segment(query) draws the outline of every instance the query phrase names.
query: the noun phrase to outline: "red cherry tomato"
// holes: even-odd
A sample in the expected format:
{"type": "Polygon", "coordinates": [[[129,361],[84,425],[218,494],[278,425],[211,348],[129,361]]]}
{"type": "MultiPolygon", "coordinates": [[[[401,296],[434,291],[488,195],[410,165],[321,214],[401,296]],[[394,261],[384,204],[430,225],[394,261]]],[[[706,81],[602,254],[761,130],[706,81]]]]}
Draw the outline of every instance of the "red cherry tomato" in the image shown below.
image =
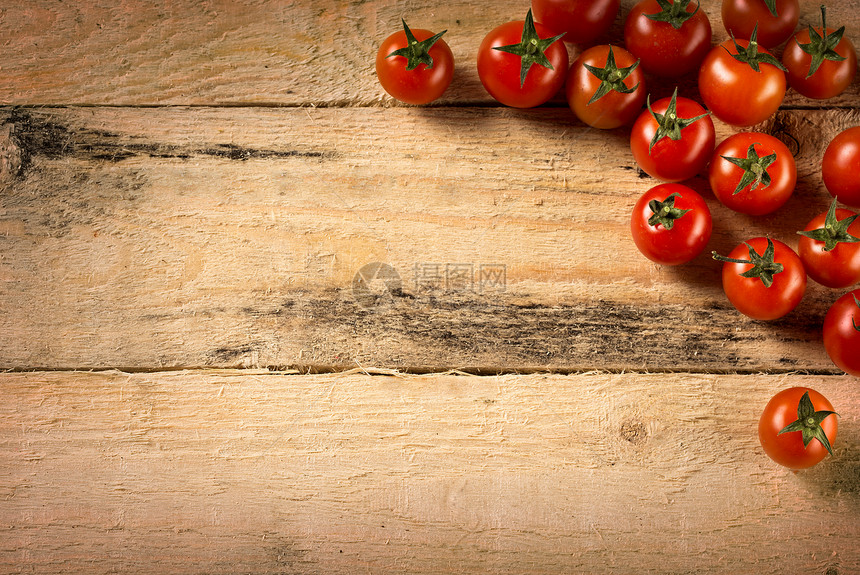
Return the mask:
{"type": "Polygon", "coordinates": [[[823,329],[823,338],[826,351],[833,362],[841,369],[847,373],[856,377],[860,377],[860,289],[856,289],[838,298],[830,308],[825,317],[823,329]]]}
{"type": "Polygon", "coordinates": [[[532,0],[532,9],[535,20],[547,26],[551,31],[553,36],[564,33],[563,41],[570,43],[589,44],[605,33],[611,26],[618,12],[620,0],[532,0]]]}
{"type": "Polygon", "coordinates": [[[635,160],[641,169],[653,177],[668,182],[676,182],[692,178],[705,168],[714,149],[715,141],[715,130],[712,120],[705,110],[695,101],[675,95],[659,100],[648,110],[642,112],[633,125],[631,135],[631,149],[635,160]],[[680,129],[680,139],[674,141],[670,135],[673,131],[670,126],[661,128],[660,120],[671,123],[673,115],[685,125],[691,120],[696,119],[680,129]],[[661,138],[662,132],[668,134],[661,138]]]}
{"type": "Polygon", "coordinates": [[[665,11],[656,0],[643,0],[634,6],[626,20],[624,30],[624,39],[627,49],[641,60],[641,64],[646,72],[663,77],[679,77],[694,71],[700,64],[710,49],[712,33],[710,23],[706,15],[697,2],[686,0],[668,0],[672,6],[665,11]]]}
{"type": "Polygon", "coordinates": [[[692,189],[680,184],[668,183],[655,186],[642,195],[635,205],[631,220],[631,231],[635,244],[642,254],[652,261],[664,265],[678,265],[688,262],[700,254],[710,239],[712,228],[712,220],[709,208],[701,196],[692,189]]]}
{"type": "Polygon", "coordinates": [[[856,208],[860,208],[860,154],[860,125],[846,130],[837,135],[830,143],[825,152],[822,163],[822,175],[824,183],[830,194],[835,197],[843,204],[856,208]]]}
{"type": "Polygon", "coordinates": [[[830,451],[838,430],[837,416],[834,412],[832,404],[821,394],[812,389],[801,387],[793,387],[777,393],[767,404],[761,416],[758,429],[760,442],[766,454],[777,463],[794,470],[809,468],[824,459],[830,451]]]}
{"type": "Polygon", "coordinates": [[[748,317],[759,320],[773,320],[782,317],[794,309],[800,302],[805,292],[807,279],[801,260],[791,248],[782,242],[762,237],[757,237],[739,245],[725,257],[713,252],[714,258],[724,262],[722,270],[722,281],[725,294],[735,308],[748,317]],[[754,273],[757,277],[743,277],[746,272],[754,273]]]}
{"type": "Polygon", "coordinates": [[[801,233],[798,246],[798,253],[810,278],[822,285],[832,288],[843,288],[851,286],[860,281],[860,222],[856,213],[845,209],[836,209],[835,199],[829,210],[813,218],[801,233]]]}
{"type": "Polygon", "coordinates": [[[762,215],[770,213],[782,206],[792,195],[796,182],[796,163],[789,149],[778,138],[759,132],[740,132],[729,137],[718,145],[713,155],[709,168],[709,182],[712,190],[719,201],[734,211],[751,215],[762,215]]]}
{"type": "MultiPolygon", "coordinates": [[[[844,27],[837,31],[831,28],[817,27],[810,37],[810,29],[799,31],[786,46],[781,60],[787,69],[788,82],[790,86],[803,95],[815,99],[826,99],[842,94],[853,81],[857,67],[857,55],[852,43],[843,35],[844,27]],[[812,51],[816,56],[811,55],[808,51],[812,51]]],[[[825,9],[822,5],[822,22],[825,22],[825,9]]]]}
{"type": "Polygon", "coordinates": [[[569,106],[579,119],[590,126],[601,129],[612,129],[631,123],[640,112],[645,102],[646,92],[643,73],[639,68],[635,57],[622,48],[600,45],[585,50],[574,62],[569,72],[566,83],[566,95],[569,106]],[[608,57],[611,49],[612,58],[608,57]]]}
{"type": "Polygon", "coordinates": [[[525,21],[508,22],[492,30],[483,40],[478,50],[477,67],[480,80],[489,94],[502,104],[519,108],[530,108],[543,104],[556,94],[564,84],[569,62],[567,48],[543,25],[534,21],[530,10],[525,21]],[[544,54],[551,67],[546,67],[538,62],[538,53],[544,54]],[[526,55],[519,55],[505,50],[530,52],[526,55]]]}
{"type": "Polygon", "coordinates": [[[710,51],[701,66],[698,78],[700,94],[705,104],[716,117],[729,124],[736,126],[752,126],[769,118],[779,107],[783,100],[786,89],[786,79],[778,61],[768,52],[762,48],[752,48],[758,56],[764,60],[757,62],[758,72],[753,68],[751,64],[739,61],[734,57],[740,53],[750,51],[751,40],[727,40],[710,51]]]}
{"type": "Polygon", "coordinates": [[[391,35],[381,44],[376,57],[376,70],[380,83],[387,93],[399,100],[407,103],[421,105],[437,99],[443,94],[452,81],[454,70],[454,57],[447,44],[432,32],[424,29],[409,30],[404,21],[404,30],[391,35]],[[414,63],[414,68],[408,69],[414,63]]]}
{"type": "Polygon", "coordinates": [[[756,25],[758,25],[758,43],[767,48],[773,48],[781,44],[790,37],[797,27],[800,12],[798,0],[775,0],[774,5],[776,16],[771,12],[764,0],[723,0],[721,11],[723,23],[727,31],[737,39],[750,39],[756,25]]]}

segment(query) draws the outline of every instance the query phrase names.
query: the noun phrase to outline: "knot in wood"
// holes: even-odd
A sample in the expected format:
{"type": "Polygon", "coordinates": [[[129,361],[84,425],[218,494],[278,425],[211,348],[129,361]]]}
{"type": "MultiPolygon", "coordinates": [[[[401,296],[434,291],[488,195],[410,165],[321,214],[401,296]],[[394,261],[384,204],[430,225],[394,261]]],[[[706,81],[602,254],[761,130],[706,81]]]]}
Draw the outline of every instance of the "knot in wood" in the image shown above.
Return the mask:
{"type": "Polygon", "coordinates": [[[637,422],[626,422],[621,425],[620,434],[623,439],[635,445],[640,445],[647,440],[647,430],[644,423],[636,421],[637,422]]]}

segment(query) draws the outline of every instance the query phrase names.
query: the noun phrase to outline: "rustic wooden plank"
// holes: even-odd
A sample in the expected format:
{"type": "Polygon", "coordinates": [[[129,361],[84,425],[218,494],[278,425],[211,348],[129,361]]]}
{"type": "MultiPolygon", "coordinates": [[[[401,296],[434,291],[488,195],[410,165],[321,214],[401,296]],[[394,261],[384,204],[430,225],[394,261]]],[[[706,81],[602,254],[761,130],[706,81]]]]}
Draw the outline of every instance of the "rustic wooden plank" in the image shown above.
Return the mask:
{"type": "MultiPolygon", "coordinates": [[[[730,308],[719,285],[719,265],[705,254],[679,270],[653,265],[641,256],[629,238],[628,217],[637,196],[656,182],[637,173],[623,133],[599,133],[566,124],[558,110],[458,109],[156,109],[88,108],[9,111],[3,130],[5,167],[0,207],[0,366],[8,368],[251,366],[372,366],[425,369],[526,369],[832,370],[820,342],[820,324],[828,306],[840,294],[811,284],[801,308],[774,324],[749,321],[730,308]],[[401,276],[402,290],[371,286],[380,298],[367,300],[352,288],[357,273],[365,264],[387,262],[401,276]],[[506,282],[481,281],[481,266],[505,265],[506,282]],[[451,283],[431,285],[433,267],[443,276],[448,263],[451,283]],[[454,282],[457,268],[471,273],[475,283],[454,282]]],[[[725,253],[743,239],[767,233],[796,246],[796,231],[830,202],[818,175],[818,161],[829,136],[860,119],[860,112],[837,111],[783,112],[770,130],[798,144],[799,183],[795,197],[772,218],[735,217],[717,204],[701,179],[691,181],[707,198],[717,221],[710,248],[725,253]]]]}
{"type": "MultiPolygon", "coordinates": [[[[55,2],[41,0],[22,3],[4,2],[0,19],[0,44],[3,48],[3,62],[0,68],[0,104],[222,105],[227,104],[324,105],[396,105],[377,84],[373,63],[376,51],[383,39],[398,28],[404,16],[415,26],[449,30],[446,36],[456,58],[457,69],[453,84],[440,103],[493,103],[476,77],[476,51],[484,34],[505,21],[524,17],[529,3],[509,0],[493,2],[490,11],[484,3],[463,0],[445,3],[385,2],[342,2],[335,0],[308,2],[219,1],[202,3],[191,0],[148,2],[139,0],[55,2]]],[[[860,0],[833,2],[828,6],[829,21],[845,23],[847,36],[860,44],[860,0]]],[[[727,37],[722,25],[719,0],[700,1],[711,21],[716,44],[727,37]]],[[[635,0],[623,0],[621,12],[605,41],[622,42],[622,22],[635,0]]],[[[819,22],[818,1],[801,0],[801,26],[819,22]]],[[[856,82],[847,95],[830,101],[828,105],[853,106],[860,90],[856,82]]],[[[819,104],[791,92],[785,104],[789,106],[815,107],[819,104]]]]}
{"type": "Polygon", "coordinates": [[[843,376],[758,376],[603,374],[486,377],[441,375],[399,377],[352,374],[302,376],[255,372],[193,372],[147,374],[54,372],[0,375],[0,498],[0,571],[38,573],[355,573],[621,573],[635,566],[638,573],[855,573],[860,571],[860,427],[857,416],[860,394],[854,380],[843,376]],[[797,476],[766,459],[755,433],[760,410],[774,392],[793,385],[811,386],[828,396],[842,415],[833,457],[797,476]]]}

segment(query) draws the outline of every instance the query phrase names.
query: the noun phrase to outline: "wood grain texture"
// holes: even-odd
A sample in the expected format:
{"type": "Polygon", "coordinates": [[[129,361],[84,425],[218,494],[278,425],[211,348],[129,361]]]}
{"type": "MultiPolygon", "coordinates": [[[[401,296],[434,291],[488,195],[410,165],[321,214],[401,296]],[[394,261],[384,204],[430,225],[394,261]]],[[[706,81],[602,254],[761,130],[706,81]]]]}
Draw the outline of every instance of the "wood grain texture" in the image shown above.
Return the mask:
{"type": "MultiPolygon", "coordinates": [[[[637,197],[656,182],[636,171],[624,133],[600,133],[564,123],[558,110],[460,109],[154,109],[9,109],[4,125],[6,170],[0,196],[0,366],[8,368],[255,366],[373,366],[422,369],[527,369],[833,370],[820,342],[820,322],[837,293],[811,284],[800,308],[779,322],[765,323],[743,319],[726,301],[719,282],[720,265],[705,254],[680,270],[653,265],[640,255],[629,237],[629,214],[637,197]],[[392,265],[401,278],[400,290],[377,285],[367,301],[357,297],[352,284],[362,265],[377,261],[392,265]],[[479,282],[481,265],[505,265],[506,285],[479,282]],[[444,282],[446,264],[463,264],[475,283],[444,282]],[[424,267],[438,264],[439,282],[424,267]]],[[[717,223],[710,248],[725,253],[746,238],[767,234],[796,246],[796,231],[830,202],[819,176],[818,162],[829,137],[860,119],[857,111],[783,111],[765,128],[796,147],[800,183],[793,199],[772,217],[749,218],[730,213],[714,200],[702,178],[690,182],[707,197],[717,223]]]]}
{"type": "Polygon", "coordinates": [[[385,377],[356,374],[301,376],[249,371],[221,372],[198,371],[154,374],[98,373],[0,374],[0,568],[3,572],[126,573],[629,573],[634,564],[638,573],[860,573],[860,421],[850,407],[860,403],[856,381],[847,377],[606,374],[480,377],[444,375],[385,377]],[[795,475],[769,461],[760,449],[755,431],[761,407],[774,392],[793,385],[811,386],[828,396],[842,415],[833,456],[812,470],[795,475]]]}
{"type": "MultiPolygon", "coordinates": [[[[445,38],[452,48],[457,64],[454,82],[439,104],[496,105],[479,82],[475,65],[477,49],[485,34],[505,21],[525,18],[528,2],[508,0],[492,2],[492,9],[473,0],[432,4],[411,2],[342,2],[338,0],[269,2],[256,0],[199,2],[186,0],[148,2],[143,0],[54,2],[41,0],[15,3],[7,2],[0,6],[0,45],[3,49],[3,62],[0,66],[0,104],[51,105],[84,104],[138,105],[217,105],[362,106],[397,105],[379,86],[373,66],[376,50],[386,36],[399,29],[402,16],[413,26],[448,31],[445,38]]],[[[828,5],[828,22],[846,25],[846,36],[856,42],[860,39],[860,0],[845,0],[828,5]]],[[[711,22],[715,44],[727,38],[720,15],[720,0],[702,0],[701,5],[711,22]]],[[[802,0],[800,27],[819,24],[819,1],[802,0]]],[[[603,41],[623,42],[622,23],[635,0],[624,0],[614,26],[603,41]]],[[[833,106],[853,106],[860,89],[855,82],[847,94],[828,103],[833,106]]],[[[790,107],[816,107],[820,104],[790,91],[785,104],[790,107]]],[[[570,48],[575,57],[579,48],[570,48]]]]}

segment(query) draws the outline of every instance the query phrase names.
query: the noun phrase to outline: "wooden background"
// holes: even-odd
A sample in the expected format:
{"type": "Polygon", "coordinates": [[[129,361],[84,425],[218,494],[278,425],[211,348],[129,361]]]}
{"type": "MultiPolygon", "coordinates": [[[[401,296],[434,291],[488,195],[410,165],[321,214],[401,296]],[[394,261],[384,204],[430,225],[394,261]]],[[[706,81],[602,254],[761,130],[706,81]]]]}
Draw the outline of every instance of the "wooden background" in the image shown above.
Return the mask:
{"type": "MultiPolygon", "coordinates": [[[[596,132],[577,121],[560,97],[535,110],[501,108],[482,89],[473,63],[485,32],[505,21],[524,17],[528,2],[340,2],[39,2],[0,2],[0,547],[0,572],[7,573],[793,573],[860,574],[860,382],[836,370],[821,346],[821,321],[839,293],[811,284],[799,309],[770,324],[745,319],[727,303],[719,283],[719,264],[704,255],[678,270],[650,264],[628,237],[628,214],[639,195],[656,183],[635,168],[626,131],[596,132]],[[832,459],[796,475],[773,464],[759,448],[755,424],[771,394],[797,384],[824,392],[841,416],[832,459]],[[376,48],[404,16],[412,26],[444,30],[458,64],[450,91],[430,107],[405,107],[383,94],[372,65],[376,48]],[[391,265],[401,283],[374,282],[355,292],[356,273],[372,261],[391,265]],[[505,283],[482,281],[481,271],[502,269],[505,283]],[[465,269],[474,284],[453,277],[465,269]]],[[[716,220],[710,248],[725,253],[742,240],[767,233],[796,247],[796,231],[830,202],[820,178],[820,157],[830,137],[860,122],[858,82],[846,94],[821,104],[790,91],[781,110],[761,128],[789,142],[798,162],[798,190],[775,215],[752,219],[723,210],[700,177],[688,183],[705,195],[716,220]]],[[[846,24],[846,36],[860,42],[860,1],[828,5],[828,22],[846,24]]],[[[725,38],[717,0],[701,0],[718,42],[725,38]]],[[[801,26],[819,21],[818,3],[801,0],[801,26]]],[[[633,0],[622,0],[621,13],[605,40],[617,41],[633,0]]],[[[653,98],[669,95],[675,86],[656,80],[648,84],[653,98]]],[[[697,97],[694,81],[681,81],[681,94],[697,97]]],[[[736,130],[716,121],[719,139],[736,130]]]]}

